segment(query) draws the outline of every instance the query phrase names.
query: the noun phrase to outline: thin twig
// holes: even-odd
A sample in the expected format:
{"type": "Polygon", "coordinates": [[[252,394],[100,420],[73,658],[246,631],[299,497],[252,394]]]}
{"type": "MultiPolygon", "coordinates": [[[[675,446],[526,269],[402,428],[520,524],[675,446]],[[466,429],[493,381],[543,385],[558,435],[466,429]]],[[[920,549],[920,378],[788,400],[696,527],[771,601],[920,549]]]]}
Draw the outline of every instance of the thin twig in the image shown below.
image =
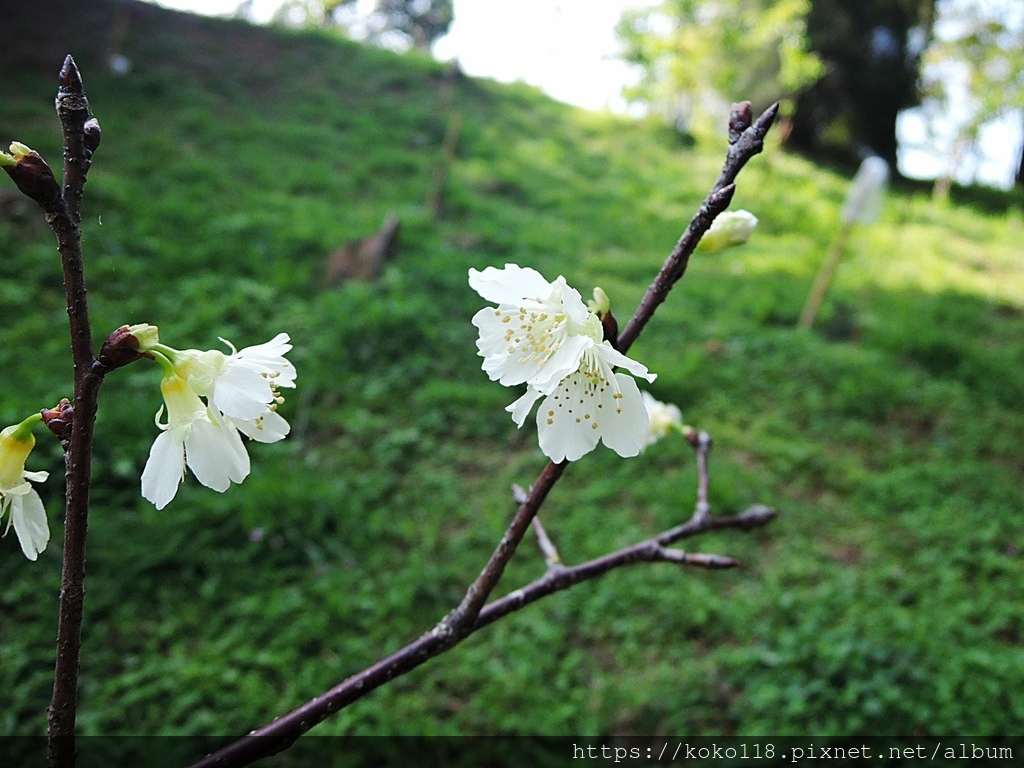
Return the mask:
{"type": "Polygon", "coordinates": [[[736,567],[739,563],[733,558],[710,554],[691,553],[669,548],[672,544],[707,531],[734,528],[747,531],[766,525],[777,517],[777,511],[764,505],[753,505],[740,515],[711,518],[708,500],[709,474],[707,458],[712,442],[710,435],[705,431],[686,435],[697,456],[698,472],[697,500],[694,512],[689,521],[659,534],[645,541],[575,566],[562,566],[556,570],[551,570],[530,584],[488,604],[480,614],[475,629],[479,629],[546,596],[627,565],[648,562],[667,562],[715,569],[736,567]]]}
{"type": "Polygon", "coordinates": [[[645,294],[636,312],[620,334],[616,348],[625,354],[651,318],[659,305],[664,301],[672,287],[684,274],[693,251],[716,217],[728,207],[735,191],[734,182],[739,172],[751,158],[763,149],[763,141],[775,118],[778,108],[777,102],[762,114],[751,126],[731,126],[731,130],[738,130],[738,137],[730,145],[722,171],[712,190],[706,198],[645,294]]]}
{"type": "Polygon", "coordinates": [[[739,563],[732,558],[709,554],[691,553],[667,547],[672,543],[708,530],[736,528],[746,531],[765,525],[776,517],[776,511],[758,504],[740,515],[728,517],[706,518],[702,521],[692,520],[686,524],[664,532],[653,538],[575,566],[568,566],[549,572],[524,587],[490,603],[481,611],[474,629],[478,630],[542,598],[580,583],[603,575],[615,569],[634,564],[652,562],[666,562],[717,569],[735,567],[739,563]]]}
{"type": "Polygon", "coordinates": [[[696,456],[698,476],[698,483],[694,516],[700,519],[707,517],[710,513],[709,493],[710,479],[708,468],[708,454],[712,445],[711,437],[707,432],[702,430],[696,436],[693,445],[696,456]]]}
{"type": "Polygon", "coordinates": [[[105,371],[94,360],[81,250],[80,205],[93,148],[98,144],[98,128],[88,115],[89,109],[80,74],[72,58],[68,55],[61,70],[57,109],[64,135],[64,162],[63,191],[58,205],[46,217],[56,236],[63,266],[74,369],[73,422],[70,443],[66,452],[66,518],[53,696],[48,712],[48,765],[52,768],[70,768],[75,765],[76,751],[75,728],[84,592],[86,539],[94,423],[98,391],[105,371]]]}
{"type": "Polygon", "coordinates": [[[546,565],[548,570],[556,570],[564,567],[557,549],[548,535],[541,522],[539,517],[535,517],[532,522],[535,533],[538,539],[538,544],[544,556],[546,565]]]}
{"type": "Polygon", "coordinates": [[[515,516],[481,574],[468,590],[461,604],[439,623],[437,630],[450,633],[457,642],[471,632],[477,616],[493,590],[535,515],[550,490],[562,475],[569,462],[564,461],[560,463],[549,462],[529,490],[526,501],[520,505],[515,516]]]}
{"type": "MultiPolygon", "coordinates": [[[[549,570],[563,567],[561,558],[555,545],[548,535],[538,516],[533,518],[532,525],[538,540],[538,545],[545,559],[546,566],[549,570]]],[[[527,493],[519,484],[512,484],[513,500],[518,505],[524,503],[527,497],[527,493]]]]}
{"type": "MultiPolygon", "coordinates": [[[[383,684],[449,649],[482,626],[483,611],[489,597],[547,495],[569,463],[548,464],[535,481],[482,572],[469,588],[461,603],[425,635],[312,700],[196,762],[190,768],[229,768],[248,765],[256,760],[283,751],[303,734],[335,712],[383,684]]],[[[690,255],[717,215],[727,208],[735,189],[733,181],[746,162],[763,148],[763,140],[777,112],[776,104],[764,113],[753,125],[731,126],[730,148],[720,177],[671,253],[618,340],[617,348],[624,353],[637,337],[671,288],[684,274],[690,255]]],[[[662,552],[663,544],[657,536],[653,543],[645,542],[623,551],[630,553],[621,556],[630,562],[671,561],[719,568],[725,561],[708,555],[667,555],[662,552]]],[[[611,565],[592,566],[595,576],[616,566],[615,553],[611,565]]],[[[587,570],[564,569],[580,578],[587,570]]],[[[744,518],[740,527],[751,527],[755,524],[744,518]]],[[[549,571],[548,578],[557,572],[549,571]]]]}

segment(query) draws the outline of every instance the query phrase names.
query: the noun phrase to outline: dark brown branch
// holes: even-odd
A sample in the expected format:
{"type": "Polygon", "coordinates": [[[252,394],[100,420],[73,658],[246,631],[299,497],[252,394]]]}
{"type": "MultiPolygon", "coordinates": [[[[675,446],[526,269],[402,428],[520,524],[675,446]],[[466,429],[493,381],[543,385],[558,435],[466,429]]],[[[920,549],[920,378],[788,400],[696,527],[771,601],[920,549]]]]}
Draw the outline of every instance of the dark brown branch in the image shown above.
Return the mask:
{"type": "Polygon", "coordinates": [[[763,112],[753,124],[749,124],[749,104],[745,103],[735,106],[730,121],[730,146],[727,152],[727,159],[713,189],[716,192],[734,183],[737,176],[749,159],[763,150],[764,139],[777,115],[780,104],[776,102],[763,112]]]}
{"type": "MultiPolygon", "coordinates": [[[[452,611],[429,633],[314,699],[193,764],[190,768],[225,768],[248,765],[256,760],[284,750],[300,736],[335,712],[381,685],[449,649],[494,617],[481,623],[485,604],[551,488],[563,474],[568,462],[548,464],[538,477],[480,575],[469,588],[460,605],[452,611]]],[[[665,263],[618,340],[617,348],[625,353],[673,286],[684,274],[690,255],[717,215],[728,207],[735,188],[732,182],[748,160],[760,151],[777,109],[777,105],[768,110],[752,125],[730,137],[730,148],[720,177],[665,263]]],[[[610,564],[603,559],[570,570],[578,581],[588,572],[597,575],[618,566],[616,556],[631,562],[669,561],[712,567],[727,567],[733,564],[729,559],[710,555],[666,554],[660,537],[609,556],[610,564]]],[[[765,522],[755,523],[745,517],[739,525],[744,528],[765,522]]],[[[550,569],[547,578],[554,578],[562,569],[550,569]]]]}
{"type": "Polygon", "coordinates": [[[48,712],[48,765],[52,768],[69,768],[75,764],[76,750],[75,729],[84,589],[86,539],[94,423],[98,391],[103,377],[103,369],[94,362],[81,248],[80,205],[93,148],[98,144],[98,126],[88,118],[88,105],[81,78],[72,58],[68,56],[61,71],[56,107],[65,137],[63,194],[46,218],[56,236],[63,266],[74,369],[73,419],[70,442],[66,452],[66,519],[53,697],[48,712]]]}
{"type": "MultiPolygon", "coordinates": [[[[773,123],[778,110],[778,103],[766,110],[753,124],[738,132],[738,138],[731,142],[723,168],[717,181],[648,289],[637,310],[620,335],[616,346],[619,351],[626,353],[673,286],[684,274],[691,256],[701,238],[710,227],[715,218],[727,208],[730,203],[735,190],[734,182],[739,172],[751,158],[762,150],[764,138],[773,123]]],[[[731,130],[737,130],[742,125],[732,125],[731,130]]]]}
{"type": "Polygon", "coordinates": [[[569,462],[554,463],[550,461],[530,488],[526,501],[522,503],[499,544],[479,577],[470,587],[460,606],[454,610],[439,624],[439,628],[447,627],[450,632],[459,639],[471,632],[477,616],[497,583],[540,506],[553,486],[562,475],[569,462]]]}
{"type": "MultiPolygon", "coordinates": [[[[624,354],[673,286],[684,273],[690,256],[701,238],[716,217],[728,207],[735,190],[733,180],[749,159],[762,150],[763,140],[779,108],[776,103],[763,113],[756,122],[738,133],[738,138],[731,138],[726,160],[718,180],[668,259],[619,338],[616,348],[624,354]]],[[[530,500],[539,495],[536,504],[523,503],[480,577],[469,589],[461,605],[444,620],[456,634],[471,627],[515,551],[525,531],[551,486],[558,480],[568,463],[557,464],[548,464],[530,490],[530,500]]]]}
{"type": "Polygon", "coordinates": [[[236,768],[285,750],[310,729],[344,707],[391,680],[415,668],[451,647],[464,637],[546,596],[628,565],[650,562],[664,562],[715,569],[736,567],[735,559],[712,554],[691,553],[669,548],[671,544],[707,531],[734,528],[747,531],[766,525],[777,516],[776,510],[756,504],[741,515],[698,519],[695,515],[690,521],[637,544],[576,566],[549,569],[543,577],[487,605],[479,612],[470,631],[455,639],[439,625],[432,631],[298,708],[192,764],[189,768],[236,768]]]}
{"type": "Polygon", "coordinates": [[[490,603],[481,611],[474,629],[480,629],[542,598],[588,580],[596,578],[618,568],[639,563],[666,562],[716,569],[736,567],[739,563],[732,558],[710,554],[690,553],[667,547],[673,543],[709,530],[736,528],[746,531],[765,525],[776,517],[776,510],[758,505],[737,516],[713,518],[708,516],[701,522],[694,517],[689,523],[664,532],[653,538],[575,566],[566,566],[549,572],[524,587],[490,603]]]}

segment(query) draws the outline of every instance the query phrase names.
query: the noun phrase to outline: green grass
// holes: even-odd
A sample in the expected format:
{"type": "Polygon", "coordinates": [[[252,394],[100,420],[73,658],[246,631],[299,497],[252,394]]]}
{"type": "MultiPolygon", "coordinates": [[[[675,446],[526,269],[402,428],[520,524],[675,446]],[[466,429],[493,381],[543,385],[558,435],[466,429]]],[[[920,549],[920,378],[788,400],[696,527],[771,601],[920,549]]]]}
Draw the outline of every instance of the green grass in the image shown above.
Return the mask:
{"type": "MultiPolygon", "coordinates": [[[[284,443],[252,446],[253,475],[223,496],[189,481],[159,514],[137,492],[160,400],[158,367],[141,362],[110,376],[102,391],[89,541],[80,727],[84,734],[237,734],[263,723],[421,634],[457,603],[497,542],[512,512],[510,484],[529,484],[545,463],[531,429],[517,432],[502,408],[515,397],[480,371],[470,318],[482,302],[467,286],[466,269],[511,261],[566,278],[583,292],[603,286],[621,321],[628,317],[718,172],[725,146],[678,147],[664,127],[566,108],[527,88],[461,79],[452,100],[465,119],[440,223],[423,209],[448,117],[440,93],[442,65],[358,46],[320,34],[271,31],[140,7],[97,5],[80,17],[55,2],[41,11],[46,44],[6,48],[0,141],[21,140],[57,163],[60,133],[51,106],[63,53],[75,54],[104,137],[86,188],[83,228],[93,325],[98,339],[124,322],[152,322],[173,347],[211,347],[221,335],[244,347],[286,330],[294,338],[299,387],[281,409],[295,429],[284,443]],[[369,234],[392,211],[402,219],[401,246],[378,283],[324,286],[319,278],[327,254],[348,239],[369,234]],[[122,22],[132,74],[114,78],[103,65],[110,28],[122,22]]],[[[651,390],[713,436],[711,502],[722,515],[762,501],[783,511],[768,530],[707,535],[689,546],[740,558],[741,570],[707,573],[651,565],[627,569],[537,603],[345,710],[316,730],[326,734],[1002,734],[1020,732],[1024,686],[1024,503],[1024,271],[1019,246],[1024,221],[1021,196],[962,197],[946,208],[913,189],[890,192],[880,223],[855,231],[815,333],[792,330],[813,277],[835,232],[847,181],[770,145],[741,176],[734,206],[755,211],[762,223],[748,246],[697,259],[630,352],[660,375],[651,390]]],[[[696,491],[691,453],[678,438],[624,461],[602,447],[568,469],[541,514],[565,561],[576,563],[668,528],[689,516],[696,491]]],[[[59,262],[50,235],[34,210],[14,206],[0,223],[1,422],[9,425],[71,393],[59,262]]],[[[54,442],[41,437],[29,467],[52,472],[44,492],[55,540],[36,564],[27,563],[9,536],[0,557],[0,734],[42,734],[52,679],[60,558],[61,456],[54,442]]],[[[504,593],[542,573],[543,560],[528,538],[498,590],[504,593]]]]}

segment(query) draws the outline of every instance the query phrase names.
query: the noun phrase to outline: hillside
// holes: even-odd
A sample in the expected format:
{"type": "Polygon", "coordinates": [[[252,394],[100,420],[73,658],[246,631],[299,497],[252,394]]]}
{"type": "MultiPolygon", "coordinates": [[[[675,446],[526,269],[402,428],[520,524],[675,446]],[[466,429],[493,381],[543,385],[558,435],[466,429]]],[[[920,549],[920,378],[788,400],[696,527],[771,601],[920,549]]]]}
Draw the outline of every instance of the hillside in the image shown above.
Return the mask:
{"type": "MultiPolygon", "coordinates": [[[[529,88],[459,78],[449,87],[444,65],[355,45],[322,33],[278,31],[189,16],[123,0],[45,2],[1,47],[0,142],[23,141],[57,164],[61,136],[52,107],[60,61],[74,54],[104,136],[85,192],[83,228],[93,325],[98,339],[122,323],[153,322],[173,346],[211,348],[221,336],[241,347],[290,332],[300,385],[281,408],[295,430],[282,444],[252,446],[253,475],[223,496],[190,481],[160,514],[138,494],[159,400],[157,367],[138,363],[108,378],[101,398],[90,536],[79,726],[85,734],[242,734],[423,633],[456,604],[502,534],[512,509],[509,486],[529,484],[544,465],[532,428],[517,432],[503,409],[515,396],[481,372],[470,319],[482,302],[466,285],[467,269],[512,262],[608,292],[620,319],[630,314],[719,171],[725,144],[684,148],[667,128],[561,106],[529,88]],[[402,222],[398,246],[378,281],[328,284],[321,278],[329,253],[376,230],[390,213],[402,222]],[[452,113],[463,121],[438,221],[425,206],[452,113]],[[132,62],[128,74],[113,74],[105,63],[114,52],[132,62]]],[[[724,573],[638,566],[556,595],[476,635],[465,644],[357,703],[317,729],[322,734],[1006,734],[1024,721],[1024,513],[1024,273],[1021,198],[992,195],[940,208],[912,188],[889,193],[881,223],[855,231],[817,331],[793,331],[810,283],[835,233],[847,180],[780,152],[774,142],[740,177],[735,203],[762,219],[748,246],[697,259],[630,353],[660,375],[649,389],[713,436],[711,503],[722,515],[767,502],[783,512],[767,530],[702,536],[694,549],[736,556],[744,567],[724,573]]],[[[577,562],[652,535],[689,517],[695,493],[692,453],[677,438],[626,461],[601,448],[569,468],[541,515],[565,560],[577,562]]],[[[7,197],[0,209],[1,427],[70,393],[70,364],[59,265],[50,234],[33,209],[7,197]]],[[[50,697],[60,559],[60,447],[40,437],[31,468],[51,471],[43,491],[55,540],[37,563],[26,563],[9,536],[0,553],[0,734],[41,734],[50,697]]],[[[545,564],[529,538],[499,589],[504,594],[539,574],[545,564]]]]}

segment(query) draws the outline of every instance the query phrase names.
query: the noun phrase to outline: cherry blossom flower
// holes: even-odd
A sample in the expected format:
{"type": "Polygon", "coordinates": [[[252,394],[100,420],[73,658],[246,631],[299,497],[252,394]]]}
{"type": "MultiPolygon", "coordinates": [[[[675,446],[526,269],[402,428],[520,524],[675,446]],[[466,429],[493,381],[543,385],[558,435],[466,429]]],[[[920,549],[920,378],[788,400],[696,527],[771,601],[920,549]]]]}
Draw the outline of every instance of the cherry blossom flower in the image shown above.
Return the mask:
{"type": "Polygon", "coordinates": [[[681,412],[677,405],[664,403],[658,400],[645,390],[640,392],[649,417],[649,426],[644,443],[644,447],[652,445],[673,431],[677,431],[681,433],[683,428],[681,412]]]}
{"type": "Polygon", "coordinates": [[[235,425],[228,422],[218,410],[205,404],[186,380],[171,370],[167,370],[160,385],[167,411],[167,423],[160,423],[163,407],[157,413],[156,422],[161,431],[153,444],[142,477],[142,496],[162,510],[174,497],[184,477],[186,465],[203,485],[223,493],[233,483],[241,483],[250,472],[249,458],[235,425]]]}
{"type": "Polygon", "coordinates": [[[542,394],[549,394],[555,390],[561,380],[578,369],[585,350],[602,339],[601,320],[586,307],[579,292],[569,286],[561,275],[551,283],[535,270],[507,263],[503,269],[489,267],[482,271],[469,269],[469,283],[484,299],[498,305],[478,311],[471,321],[479,330],[477,347],[484,360],[482,367],[491,379],[508,386],[526,383],[542,394]]]}
{"type": "Polygon", "coordinates": [[[278,391],[281,387],[295,387],[296,369],[284,356],[292,348],[288,334],[280,333],[268,342],[238,350],[227,340],[221,339],[231,350],[230,354],[215,350],[178,350],[159,344],[154,348],[170,359],[177,375],[186,380],[193,391],[221,413],[229,423],[247,436],[259,442],[270,443],[284,438],[291,431],[288,422],[277,413],[277,407],[283,400],[278,391]]]}
{"type": "Polygon", "coordinates": [[[25,462],[35,444],[35,439],[31,430],[33,424],[41,420],[41,415],[35,414],[19,424],[7,427],[0,432],[0,520],[9,513],[4,535],[13,527],[25,556],[30,560],[35,561],[48,543],[50,534],[43,504],[38,494],[27,481],[41,482],[47,479],[48,473],[44,471],[30,472],[25,469],[25,462]]]}
{"type": "Polygon", "coordinates": [[[606,342],[597,343],[588,337],[578,368],[561,380],[553,391],[547,394],[531,385],[523,396],[506,408],[520,428],[534,404],[543,397],[537,412],[538,437],[542,452],[554,462],[573,461],[592,451],[600,441],[624,457],[637,456],[644,446],[649,426],[649,416],[639,389],[631,376],[613,371],[613,367],[621,367],[649,381],[657,378],[646,367],[616,351],[606,342]]]}

